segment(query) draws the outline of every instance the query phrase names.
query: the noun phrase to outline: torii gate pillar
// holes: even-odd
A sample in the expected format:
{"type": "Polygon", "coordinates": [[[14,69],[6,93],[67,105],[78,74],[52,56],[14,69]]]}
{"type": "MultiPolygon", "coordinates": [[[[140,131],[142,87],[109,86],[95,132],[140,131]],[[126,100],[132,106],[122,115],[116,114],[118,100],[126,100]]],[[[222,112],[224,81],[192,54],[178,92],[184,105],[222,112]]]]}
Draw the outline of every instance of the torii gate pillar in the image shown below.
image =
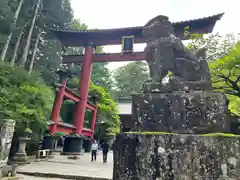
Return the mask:
{"type": "Polygon", "coordinates": [[[58,74],[60,78],[59,83],[57,86],[58,90],[56,93],[55,99],[54,102],[52,109],[51,117],[51,121],[53,121],[53,123],[50,127],[49,129],[51,134],[55,135],[57,131],[57,123],[59,122],[59,118],[61,107],[63,102],[64,94],[67,82],[68,77],[67,73],[61,70],[60,70],[56,72],[58,74]]]}
{"type": "MultiPolygon", "coordinates": [[[[89,45],[85,46],[85,50],[84,61],[82,65],[80,81],[80,100],[77,105],[76,108],[74,119],[74,121],[76,128],[76,132],[77,134],[81,134],[83,129],[84,123],[85,114],[85,110],[87,105],[88,95],[88,89],[90,84],[92,68],[92,56],[94,52],[95,48],[92,44],[87,44],[89,45]]],[[[92,133],[94,133],[93,131],[92,133]]]]}

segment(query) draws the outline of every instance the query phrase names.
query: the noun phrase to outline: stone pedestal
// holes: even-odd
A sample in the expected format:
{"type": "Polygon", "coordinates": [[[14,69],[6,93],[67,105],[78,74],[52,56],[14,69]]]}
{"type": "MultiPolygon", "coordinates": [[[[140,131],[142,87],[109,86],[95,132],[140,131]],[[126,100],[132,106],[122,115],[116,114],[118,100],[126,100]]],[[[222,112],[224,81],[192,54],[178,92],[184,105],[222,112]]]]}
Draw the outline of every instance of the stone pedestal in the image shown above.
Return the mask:
{"type": "Polygon", "coordinates": [[[8,161],[8,158],[11,146],[12,140],[13,135],[15,127],[15,122],[14,120],[2,119],[4,120],[0,120],[0,179],[3,175],[4,167],[5,167],[8,161]]]}
{"type": "Polygon", "coordinates": [[[114,147],[114,171],[113,180],[191,180],[216,180],[220,179],[237,180],[236,177],[240,177],[240,137],[234,137],[211,136],[189,135],[153,135],[121,134],[117,136],[114,147]]]}
{"type": "Polygon", "coordinates": [[[57,136],[50,136],[46,135],[45,137],[44,135],[43,143],[43,147],[41,148],[46,149],[50,149],[49,155],[48,158],[54,158],[54,155],[56,150],[57,142],[59,139],[59,137],[57,136]]]}
{"type": "Polygon", "coordinates": [[[83,140],[81,136],[74,135],[72,136],[66,136],[64,141],[63,152],[62,151],[61,155],[80,155],[82,150],[82,146],[83,140]]]}
{"type": "Polygon", "coordinates": [[[217,92],[200,90],[198,91],[180,91],[143,93],[138,95],[133,96],[132,118],[134,122],[130,132],[126,132],[118,135],[114,144],[114,171],[113,180],[202,180],[235,179],[240,176],[240,163],[239,159],[240,145],[240,139],[236,136],[232,137],[215,136],[218,132],[225,133],[229,133],[228,106],[228,100],[224,94],[217,92]],[[203,136],[208,133],[214,133],[211,135],[203,136]]]}
{"type": "Polygon", "coordinates": [[[25,164],[29,163],[27,155],[25,151],[27,142],[28,142],[32,139],[28,137],[21,137],[17,140],[19,140],[19,144],[17,153],[16,154],[12,159],[12,162],[10,163],[16,164],[20,164],[18,165],[25,164]]]}
{"type": "Polygon", "coordinates": [[[228,132],[230,128],[229,129],[228,112],[228,100],[223,93],[208,91],[192,91],[188,92],[182,91],[172,91],[174,92],[156,93],[146,93],[133,96],[132,113],[133,119],[135,123],[131,130],[136,131],[160,131],[164,132],[187,133],[191,133],[198,134],[203,133],[224,132],[228,132]]]}

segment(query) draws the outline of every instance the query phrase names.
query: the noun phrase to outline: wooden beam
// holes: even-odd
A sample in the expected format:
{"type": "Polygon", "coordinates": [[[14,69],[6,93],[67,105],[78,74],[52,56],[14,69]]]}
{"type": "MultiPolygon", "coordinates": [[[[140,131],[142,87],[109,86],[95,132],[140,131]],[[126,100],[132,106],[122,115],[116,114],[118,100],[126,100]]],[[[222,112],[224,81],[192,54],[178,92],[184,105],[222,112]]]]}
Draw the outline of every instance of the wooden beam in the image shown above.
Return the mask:
{"type": "MultiPolygon", "coordinates": [[[[57,132],[72,133],[76,132],[75,131],[75,126],[71,124],[65,123],[61,123],[60,121],[57,125],[57,132]]],[[[85,128],[83,128],[82,135],[89,137],[92,137],[93,131],[92,133],[91,129],[85,128]]],[[[52,125],[54,124],[50,125],[49,124],[49,129],[52,125]]]]}
{"type": "Polygon", "coordinates": [[[79,102],[80,98],[68,91],[65,91],[64,93],[64,97],[68,98],[69,99],[70,99],[75,102],[79,102]]]}
{"type": "Polygon", "coordinates": [[[89,110],[93,111],[95,110],[95,106],[93,106],[89,104],[86,105],[87,109],[91,109],[89,110]]]}
{"type": "Polygon", "coordinates": [[[91,129],[85,128],[83,128],[82,135],[90,137],[92,137],[92,136],[94,132],[91,131],[91,129]]]}
{"type": "MultiPolygon", "coordinates": [[[[121,53],[114,53],[98,54],[94,54],[92,60],[92,61],[96,63],[97,62],[114,62],[131,61],[136,61],[145,60],[145,53],[143,52],[135,52],[134,54],[130,54],[132,53],[122,55],[121,53]]],[[[74,64],[82,63],[84,58],[84,55],[70,55],[66,56],[63,56],[62,62],[63,64],[67,64],[76,63],[74,64]]]]}
{"type": "MultiPolygon", "coordinates": [[[[69,88],[67,86],[65,89],[65,97],[68,99],[70,99],[76,102],[79,102],[77,101],[81,100],[80,96],[75,92],[69,88]]],[[[87,101],[87,108],[88,108],[93,111],[96,107],[91,101],[87,101]]]]}

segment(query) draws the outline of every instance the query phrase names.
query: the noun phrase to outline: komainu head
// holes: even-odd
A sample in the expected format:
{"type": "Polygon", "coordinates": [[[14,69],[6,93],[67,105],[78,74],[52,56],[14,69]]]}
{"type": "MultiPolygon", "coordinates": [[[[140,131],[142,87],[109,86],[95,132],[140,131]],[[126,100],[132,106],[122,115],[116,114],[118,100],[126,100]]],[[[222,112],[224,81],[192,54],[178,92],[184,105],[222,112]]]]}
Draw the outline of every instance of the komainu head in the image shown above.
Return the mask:
{"type": "Polygon", "coordinates": [[[160,15],[154,18],[149,21],[148,22],[143,28],[143,35],[147,40],[150,39],[155,39],[161,37],[167,37],[171,34],[174,33],[174,29],[173,26],[169,20],[170,19],[166,16],[160,15]]]}

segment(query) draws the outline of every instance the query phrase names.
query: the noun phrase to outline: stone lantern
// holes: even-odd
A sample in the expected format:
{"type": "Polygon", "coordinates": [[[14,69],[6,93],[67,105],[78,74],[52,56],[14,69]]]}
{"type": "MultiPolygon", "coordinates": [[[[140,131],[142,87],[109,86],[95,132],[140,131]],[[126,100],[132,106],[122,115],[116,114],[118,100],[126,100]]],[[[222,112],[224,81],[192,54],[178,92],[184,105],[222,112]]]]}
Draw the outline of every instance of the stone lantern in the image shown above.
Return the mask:
{"type": "Polygon", "coordinates": [[[29,163],[26,151],[26,147],[27,141],[28,143],[31,139],[30,136],[32,133],[31,129],[27,128],[24,131],[23,136],[18,138],[18,148],[17,152],[12,159],[12,161],[16,164],[27,164],[29,163]]]}

